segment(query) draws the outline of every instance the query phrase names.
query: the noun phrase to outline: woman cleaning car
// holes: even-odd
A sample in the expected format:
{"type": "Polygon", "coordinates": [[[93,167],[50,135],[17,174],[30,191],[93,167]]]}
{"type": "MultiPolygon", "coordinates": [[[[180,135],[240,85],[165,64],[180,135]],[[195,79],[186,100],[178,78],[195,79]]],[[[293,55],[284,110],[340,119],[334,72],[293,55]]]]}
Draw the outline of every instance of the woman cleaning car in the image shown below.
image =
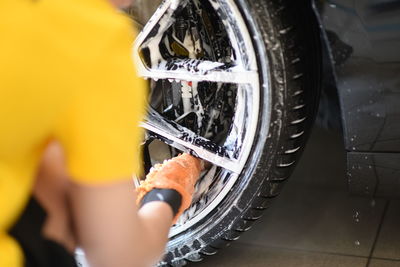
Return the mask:
{"type": "Polygon", "coordinates": [[[125,5],[124,1],[88,0],[5,0],[0,3],[1,21],[0,26],[0,128],[0,266],[74,266],[73,251],[76,246],[83,247],[91,266],[149,266],[158,261],[163,252],[169,228],[173,222],[190,203],[194,184],[199,176],[202,162],[186,154],[154,168],[138,191],[139,199],[133,189],[131,175],[139,172],[140,159],[139,144],[141,134],[137,124],[144,114],[145,100],[145,84],[136,76],[130,55],[133,35],[129,20],[116,9],[115,5],[125,5]]]}

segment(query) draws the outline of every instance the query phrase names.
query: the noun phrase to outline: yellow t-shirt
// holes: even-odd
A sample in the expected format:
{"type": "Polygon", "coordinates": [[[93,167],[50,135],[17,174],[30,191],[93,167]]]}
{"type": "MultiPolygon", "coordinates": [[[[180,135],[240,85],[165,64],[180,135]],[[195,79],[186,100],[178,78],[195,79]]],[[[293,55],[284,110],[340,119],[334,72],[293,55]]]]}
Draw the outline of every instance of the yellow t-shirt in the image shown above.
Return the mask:
{"type": "Polygon", "coordinates": [[[0,206],[0,266],[14,267],[22,265],[21,251],[15,241],[7,235],[7,231],[18,218],[31,193],[36,171],[44,145],[49,138],[55,138],[61,142],[66,153],[69,174],[75,182],[91,184],[104,183],[126,178],[139,169],[139,140],[141,134],[137,125],[143,114],[145,94],[145,83],[136,74],[131,57],[131,47],[133,40],[133,33],[129,19],[117,11],[105,0],[0,0],[0,206]]]}

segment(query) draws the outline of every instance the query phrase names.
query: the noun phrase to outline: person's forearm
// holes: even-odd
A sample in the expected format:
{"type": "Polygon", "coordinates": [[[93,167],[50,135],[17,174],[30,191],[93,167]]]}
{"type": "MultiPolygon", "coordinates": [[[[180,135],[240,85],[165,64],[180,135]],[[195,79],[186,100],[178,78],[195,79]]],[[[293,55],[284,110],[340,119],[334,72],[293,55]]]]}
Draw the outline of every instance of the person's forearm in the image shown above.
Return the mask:
{"type": "Polygon", "coordinates": [[[138,212],[139,218],[141,225],[140,230],[141,228],[142,240],[146,240],[146,250],[148,250],[143,252],[148,256],[151,261],[146,264],[154,264],[162,258],[160,258],[164,253],[166,244],[168,240],[168,235],[171,224],[172,223],[173,215],[171,207],[165,202],[151,202],[144,205],[138,212]]]}
{"type": "Polygon", "coordinates": [[[162,256],[167,239],[168,231],[172,221],[172,209],[164,202],[150,202],[138,211],[135,202],[135,193],[131,181],[127,181],[105,186],[86,186],[75,184],[71,188],[70,196],[77,232],[79,242],[86,254],[90,264],[94,267],[100,267],[116,266],[120,267],[129,266],[150,266],[156,263],[162,256]]]}

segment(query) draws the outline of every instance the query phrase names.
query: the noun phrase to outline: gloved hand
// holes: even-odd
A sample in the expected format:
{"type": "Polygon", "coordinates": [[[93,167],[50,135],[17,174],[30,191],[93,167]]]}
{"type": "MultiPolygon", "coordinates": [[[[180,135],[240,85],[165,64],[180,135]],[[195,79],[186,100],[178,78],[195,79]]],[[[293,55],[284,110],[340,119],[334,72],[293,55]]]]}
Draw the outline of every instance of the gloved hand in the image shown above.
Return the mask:
{"type": "Polygon", "coordinates": [[[138,195],[137,202],[140,204],[144,196],[153,189],[172,189],[177,191],[182,197],[181,205],[172,222],[175,223],[181,214],[190,206],[194,190],[194,186],[200,176],[200,173],[203,167],[203,162],[200,160],[188,154],[184,153],[161,164],[156,164],[150,171],[146,178],[137,189],[138,195]]]}

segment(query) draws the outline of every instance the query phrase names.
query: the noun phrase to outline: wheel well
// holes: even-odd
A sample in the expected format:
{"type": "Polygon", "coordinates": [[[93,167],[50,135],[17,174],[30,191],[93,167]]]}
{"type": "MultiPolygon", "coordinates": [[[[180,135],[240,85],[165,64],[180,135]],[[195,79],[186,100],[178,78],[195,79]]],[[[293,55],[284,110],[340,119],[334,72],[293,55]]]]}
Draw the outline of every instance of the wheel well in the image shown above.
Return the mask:
{"type": "Polygon", "coordinates": [[[310,22],[315,24],[319,32],[319,42],[321,50],[322,61],[321,68],[321,92],[316,120],[316,124],[323,128],[342,132],[342,124],[341,107],[338,92],[336,78],[329,40],[320,15],[320,10],[317,4],[312,0],[311,3],[313,14],[312,18],[310,18],[310,22]]]}

